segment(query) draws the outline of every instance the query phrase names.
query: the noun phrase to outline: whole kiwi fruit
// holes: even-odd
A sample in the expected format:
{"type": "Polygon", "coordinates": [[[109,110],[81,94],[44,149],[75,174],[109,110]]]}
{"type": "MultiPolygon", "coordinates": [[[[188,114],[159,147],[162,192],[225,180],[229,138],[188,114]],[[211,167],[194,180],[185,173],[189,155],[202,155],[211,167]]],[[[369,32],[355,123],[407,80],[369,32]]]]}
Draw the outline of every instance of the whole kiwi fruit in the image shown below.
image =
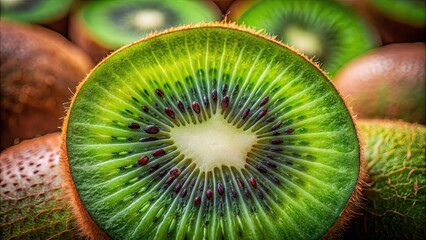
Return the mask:
{"type": "Polygon", "coordinates": [[[286,0],[276,1],[272,0],[244,1],[239,0],[235,2],[230,8],[230,19],[242,24],[259,29],[263,29],[289,45],[297,49],[301,52],[318,62],[327,73],[332,77],[343,65],[364,52],[371,49],[377,45],[378,39],[374,30],[367,25],[352,9],[336,1],[328,0],[318,0],[314,1],[306,0],[286,0]]]}
{"type": "Polygon", "coordinates": [[[367,201],[366,207],[362,217],[353,224],[359,239],[425,239],[426,235],[426,163],[425,159],[426,139],[426,126],[399,121],[379,120],[359,120],[357,123],[359,127],[361,139],[363,143],[363,151],[369,176],[367,181],[368,187],[364,190],[367,201]]]}
{"type": "Polygon", "coordinates": [[[1,20],[0,25],[0,72],[1,140],[1,149],[11,146],[18,140],[28,139],[58,130],[62,122],[61,118],[65,115],[64,103],[68,102],[72,94],[71,90],[84,78],[93,65],[89,57],[83,52],[77,48],[59,34],[39,26],[26,25],[1,20]]]}
{"type": "Polygon", "coordinates": [[[164,0],[160,1],[146,0],[126,0],[124,1],[92,1],[82,7],[71,19],[70,34],[71,39],[79,46],[86,51],[95,62],[98,62],[112,51],[117,49],[122,46],[137,40],[149,33],[162,30],[176,25],[203,22],[207,22],[221,19],[221,11],[212,1],[186,1],[164,0]]]}
{"type": "Polygon", "coordinates": [[[59,133],[53,133],[30,140],[23,141],[19,144],[9,148],[0,153],[0,239],[68,239],[79,238],[78,230],[65,194],[59,166],[59,155],[61,138],[59,133]]]}
{"type": "Polygon", "coordinates": [[[316,64],[279,42],[265,35],[230,23],[221,22],[177,27],[153,35],[120,49],[102,61],[78,87],[63,125],[62,166],[72,205],[80,226],[89,237],[120,239],[258,239],[312,239],[332,237],[342,229],[357,207],[363,175],[358,137],[351,115],[343,100],[329,80],[316,64]]]}
{"type": "Polygon", "coordinates": [[[340,72],[336,74],[333,81],[336,87],[341,93],[347,97],[353,108],[354,112],[362,118],[377,118],[400,119],[410,122],[415,122],[425,124],[426,116],[426,88],[425,84],[426,78],[426,53],[425,43],[403,43],[388,45],[375,49],[356,59],[343,68],[340,72]]]}

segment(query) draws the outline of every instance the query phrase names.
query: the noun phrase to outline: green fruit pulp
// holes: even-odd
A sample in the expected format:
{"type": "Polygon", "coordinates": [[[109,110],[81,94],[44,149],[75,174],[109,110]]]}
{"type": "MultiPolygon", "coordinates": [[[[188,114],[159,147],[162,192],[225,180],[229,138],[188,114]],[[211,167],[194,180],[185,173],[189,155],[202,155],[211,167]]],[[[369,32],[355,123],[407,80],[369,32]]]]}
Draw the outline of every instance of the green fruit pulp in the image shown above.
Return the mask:
{"type": "Polygon", "coordinates": [[[50,23],[58,20],[63,17],[67,14],[72,3],[72,0],[33,0],[29,1],[25,0],[0,0],[1,12],[1,18],[3,18],[18,21],[37,23],[50,23]]]}
{"type": "Polygon", "coordinates": [[[255,4],[244,12],[237,20],[239,23],[265,30],[269,33],[276,36],[285,43],[297,49],[308,56],[313,57],[321,63],[323,69],[331,76],[335,74],[343,65],[362,53],[374,47],[375,41],[372,34],[368,28],[354,13],[335,2],[323,0],[312,1],[308,0],[300,0],[296,1],[290,0],[277,1],[269,0],[264,0],[255,4]]]}
{"type": "Polygon", "coordinates": [[[220,11],[209,6],[203,2],[195,1],[184,1],[164,0],[160,1],[144,0],[127,0],[125,5],[120,1],[95,1],[82,8],[81,15],[84,25],[95,39],[98,42],[105,47],[111,49],[115,49],[139,39],[149,33],[162,30],[170,27],[185,24],[193,24],[201,22],[208,22],[218,20],[221,18],[220,11]]]}
{"type": "Polygon", "coordinates": [[[332,85],[319,69],[304,58],[280,44],[249,32],[219,25],[177,30],[120,49],[95,68],[75,96],[70,110],[66,127],[66,147],[72,176],[82,201],[95,222],[111,237],[117,239],[162,239],[168,236],[178,239],[284,239],[314,239],[323,236],[342,212],[355,187],[359,172],[359,144],[352,119],[344,103],[332,85]],[[170,180],[174,168],[180,169],[180,174],[170,180]],[[154,124],[158,131],[145,132],[154,124]],[[184,109],[179,108],[180,100],[184,109]]]}
{"type": "Polygon", "coordinates": [[[367,162],[367,169],[370,176],[369,186],[366,190],[367,206],[363,222],[359,224],[359,231],[369,238],[374,239],[424,239],[426,235],[426,165],[425,157],[426,137],[426,130],[424,126],[398,122],[360,121],[360,128],[361,136],[364,141],[364,155],[367,162]]]}

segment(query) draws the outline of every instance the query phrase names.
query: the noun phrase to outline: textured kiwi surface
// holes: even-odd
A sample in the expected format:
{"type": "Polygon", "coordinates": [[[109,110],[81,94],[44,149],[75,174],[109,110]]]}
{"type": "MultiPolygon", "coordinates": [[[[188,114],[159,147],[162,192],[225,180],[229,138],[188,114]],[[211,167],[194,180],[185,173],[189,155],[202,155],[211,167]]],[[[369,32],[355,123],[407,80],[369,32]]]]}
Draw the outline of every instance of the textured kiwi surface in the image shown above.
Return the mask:
{"type": "Polygon", "coordinates": [[[63,17],[67,14],[72,3],[72,0],[60,0],[62,1],[52,0],[0,0],[1,18],[13,20],[26,22],[41,23],[49,23],[58,20],[63,17]]]}
{"type": "Polygon", "coordinates": [[[0,145],[2,149],[13,145],[16,139],[22,140],[57,131],[62,123],[61,119],[65,114],[64,103],[69,102],[72,93],[69,89],[74,89],[94,65],[86,54],[57,33],[42,27],[16,23],[2,20],[0,24],[0,119],[0,145]]]}
{"type": "Polygon", "coordinates": [[[83,8],[80,14],[80,18],[83,26],[90,34],[93,39],[103,46],[109,49],[116,49],[124,45],[139,39],[149,33],[154,31],[158,31],[169,27],[181,24],[186,24],[219,20],[221,16],[220,10],[212,3],[209,5],[202,1],[184,1],[164,0],[160,1],[144,0],[127,0],[125,5],[122,1],[93,1],[83,8]]]}
{"type": "Polygon", "coordinates": [[[325,0],[319,0],[315,1],[305,0],[296,1],[290,0],[276,1],[270,0],[256,1],[252,6],[247,8],[236,20],[241,23],[260,29],[264,29],[271,34],[276,35],[278,39],[295,48],[307,55],[319,61],[325,71],[332,75],[346,63],[355,57],[375,46],[376,38],[365,23],[349,9],[337,2],[325,0]]]}
{"type": "Polygon", "coordinates": [[[425,27],[426,12],[425,10],[426,6],[426,2],[422,0],[367,0],[369,3],[388,17],[399,21],[408,23],[412,25],[421,26],[425,27]]]}
{"type": "MultiPolygon", "coordinates": [[[[76,188],[70,191],[76,203],[84,206],[87,212],[76,211],[78,218],[89,216],[105,234],[114,239],[162,239],[169,237],[181,239],[315,239],[324,235],[342,213],[356,187],[360,166],[359,145],[354,125],[345,104],[324,73],[307,59],[278,42],[255,32],[228,24],[214,23],[205,25],[188,26],[170,30],[120,49],[98,65],[80,86],[72,101],[64,126],[64,163],[69,165],[69,183],[76,188]]],[[[90,227],[87,231],[98,232],[90,227]]]]}
{"type": "Polygon", "coordinates": [[[367,168],[370,179],[368,180],[369,186],[366,190],[367,205],[362,221],[358,223],[357,228],[363,239],[425,239],[426,235],[426,164],[425,159],[426,137],[426,126],[393,121],[373,120],[360,120],[358,124],[364,147],[364,154],[367,168]]]}
{"type": "Polygon", "coordinates": [[[76,231],[76,224],[72,216],[70,206],[64,197],[66,192],[63,189],[59,168],[59,154],[61,137],[59,133],[54,133],[26,141],[7,149],[0,154],[0,239],[68,239],[77,238],[76,231]]]}
{"type": "Polygon", "coordinates": [[[425,43],[404,43],[400,44],[392,44],[379,48],[373,50],[361,56],[348,64],[338,73],[334,76],[334,83],[336,87],[343,95],[347,96],[355,112],[362,118],[375,118],[402,119],[409,122],[426,123],[426,47],[425,43]]]}

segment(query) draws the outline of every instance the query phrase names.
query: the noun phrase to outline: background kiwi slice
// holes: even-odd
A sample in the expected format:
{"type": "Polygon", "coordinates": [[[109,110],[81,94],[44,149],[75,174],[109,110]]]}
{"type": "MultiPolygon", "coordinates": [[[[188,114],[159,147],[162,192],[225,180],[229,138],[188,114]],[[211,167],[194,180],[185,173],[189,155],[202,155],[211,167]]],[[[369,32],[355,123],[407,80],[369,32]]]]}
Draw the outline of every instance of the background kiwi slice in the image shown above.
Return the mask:
{"type": "Polygon", "coordinates": [[[412,24],[412,25],[423,26],[425,25],[426,12],[425,11],[426,5],[425,1],[419,0],[368,0],[369,4],[377,9],[381,11],[386,15],[398,20],[402,22],[406,22],[412,24]]]}
{"type": "Polygon", "coordinates": [[[72,3],[72,0],[63,0],[59,1],[55,0],[0,0],[1,17],[7,19],[11,20],[28,22],[37,23],[49,23],[58,20],[66,15],[72,3]]]}
{"type": "Polygon", "coordinates": [[[45,136],[25,141],[4,151],[0,155],[0,239],[69,239],[78,238],[76,224],[73,219],[70,206],[67,201],[64,193],[59,168],[60,133],[54,133],[45,136]]]}
{"type": "Polygon", "coordinates": [[[302,52],[308,56],[313,57],[320,62],[321,66],[331,76],[343,66],[347,62],[362,53],[372,48],[376,45],[376,39],[372,32],[365,23],[348,8],[336,2],[323,0],[312,1],[306,0],[295,1],[291,0],[275,1],[263,0],[265,1],[257,1],[249,7],[245,6],[246,10],[239,12],[238,8],[241,4],[246,5],[245,1],[237,1],[230,9],[231,14],[236,11],[231,18],[240,23],[260,29],[264,29],[271,34],[276,35],[278,39],[302,52]]]}
{"type": "Polygon", "coordinates": [[[362,0],[354,2],[353,6],[378,30],[384,44],[394,43],[411,42],[425,41],[426,39],[425,27],[426,23],[425,18],[426,14],[425,12],[426,2],[422,0],[362,0]]]}
{"type": "Polygon", "coordinates": [[[363,218],[356,222],[356,229],[361,239],[426,239],[426,203],[425,199],[426,193],[426,164],[425,159],[426,137],[426,126],[394,121],[374,120],[359,120],[358,124],[364,147],[363,155],[365,156],[367,170],[369,174],[368,187],[365,191],[367,203],[363,218]]]}
{"type": "Polygon", "coordinates": [[[356,203],[360,166],[359,144],[352,119],[343,101],[328,79],[318,67],[277,41],[231,24],[213,23],[204,25],[188,26],[169,30],[120,49],[97,66],[80,86],[72,101],[63,129],[64,146],[63,159],[67,177],[71,197],[80,210],[76,212],[79,221],[84,222],[83,229],[89,236],[101,236],[119,239],[163,239],[167,237],[179,239],[314,239],[323,236],[340,217],[337,226],[341,226],[356,203]]]}
{"type": "Polygon", "coordinates": [[[67,17],[71,7],[73,0],[59,0],[61,1],[53,0],[0,0],[0,13],[1,19],[6,19],[12,21],[24,22],[42,24],[47,27],[61,33],[66,36],[68,31],[67,22],[67,17]]]}
{"type": "Polygon", "coordinates": [[[426,79],[426,50],[425,43],[406,43],[402,44],[391,44],[371,51],[361,56],[343,68],[339,73],[335,75],[334,81],[335,85],[343,95],[347,96],[355,112],[362,118],[382,118],[401,119],[411,122],[416,122],[424,124],[426,120],[426,87],[425,83],[426,79]]]}
{"type": "Polygon", "coordinates": [[[71,36],[78,45],[82,46],[96,62],[98,61],[111,51],[141,38],[150,32],[157,31],[176,25],[203,22],[208,22],[221,19],[221,11],[214,3],[206,1],[186,1],[164,0],[160,1],[146,0],[128,0],[124,1],[95,1],[91,2],[82,8],[72,21],[72,27],[71,36]]]}
{"type": "Polygon", "coordinates": [[[69,101],[72,94],[70,89],[74,89],[89,71],[93,64],[87,55],[58,34],[42,27],[14,23],[2,20],[0,24],[0,86],[1,120],[0,124],[1,140],[1,149],[13,145],[16,139],[28,139],[51,132],[57,131],[62,122],[60,118],[64,116],[65,109],[63,104],[69,101]]]}

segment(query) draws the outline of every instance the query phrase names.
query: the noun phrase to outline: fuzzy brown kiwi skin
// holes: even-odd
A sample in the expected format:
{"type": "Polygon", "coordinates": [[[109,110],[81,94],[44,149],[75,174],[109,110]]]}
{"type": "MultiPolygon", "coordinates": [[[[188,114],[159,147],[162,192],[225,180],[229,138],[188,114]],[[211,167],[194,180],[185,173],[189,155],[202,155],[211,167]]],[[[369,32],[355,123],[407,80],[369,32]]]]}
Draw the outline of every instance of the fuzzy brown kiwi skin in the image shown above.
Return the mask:
{"type": "Polygon", "coordinates": [[[60,133],[56,132],[33,139],[24,141],[1,152],[0,157],[0,198],[2,211],[0,218],[0,238],[5,239],[41,239],[45,238],[54,239],[80,239],[82,237],[72,216],[71,209],[64,194],[64,188],[60,174],[59,161],[60,142],[61,140],[60,133]],[[44,215],[49,214],[54,215],[47,224],[46,219],[38,215],[44,215]]]}
{"type": "MultiPolygon", "coordinates": [[[[67,187],[67,195],[73,209],[73,213],[80,228],[84,235],[90,239],[111,239],[111,237],[97,225],[88,212],[80,198],[72,177],[67,152],[67,128],[70,115],[70,111],[68,109],[62,128],[62,133],[61,158],[60,156],[62,177],[67,187]]],[[[291,50],[299,55],[316,67],[329,81],[331,86],[331,81],[324,70],[322,70],[318,64],[297,50],[279,41],[275,40],[275,37],[267,35],[263,30],[257,31],[252,28],[224,20],[215,22],[183,25],[170,28],[158,33],[155,32],[148,35],[145,38],[125,46],[115,51],[118,52],[134,45],[140,42],[146,41],[152,38],[174,32],[182,31],[190,29],[205,27],[216,27],[228,29],[232,29],[247,32],[291,50]]],[[[361,151],[361,145],[359,142],[358,147],[360,150],[360,169],[356,185],[343,211],[335,223],[321,239],[335,239],[341,235],[353,217],[361,209],[362,191],[367,175],[364,169],[364,162],[361,151]]],[[[71,109],[80,90],[89,77],[87,77],[78,85],[72,100],[69,109],[71,109]]],[[[340,96],[343,100],[352,118],[357,134],[359,140],[359,134],[353,118],[353,112],[348,106],[344,98],[340,96]]],[[[110,55],[98,63],[91,71],[88,76],[100,65],[110,57],[110,55]]]]}
{"type": "Polygon", "coordinates": [[[426,75],[425,64],[426,45],[423,43],[404,43],[387,45],[369,52],[350,63],[334,76],[334,83],[337,89],[344,95],[351,99],[352,106],[360,118],[377,118],[400,119],[410,122],[416,122],[424,124],[426,120],[425,104],[424,100],[426,75]]]}
{"type": "Polygon", "coordinates": [[[70,90],[74,88],[82,80],[93,65],[91,61],[84,53],[58,34],[42,27],[9,22],[1,20],[0,25],[0,79],[1,87],[0,91],[1,121],[1,149],[13,145],[15,139],[28,139],[51,132],[57,131],[62,122],[60,118],[64,116],[65,109],[63,104],[67,102],[72,94],[70,90]]]}

